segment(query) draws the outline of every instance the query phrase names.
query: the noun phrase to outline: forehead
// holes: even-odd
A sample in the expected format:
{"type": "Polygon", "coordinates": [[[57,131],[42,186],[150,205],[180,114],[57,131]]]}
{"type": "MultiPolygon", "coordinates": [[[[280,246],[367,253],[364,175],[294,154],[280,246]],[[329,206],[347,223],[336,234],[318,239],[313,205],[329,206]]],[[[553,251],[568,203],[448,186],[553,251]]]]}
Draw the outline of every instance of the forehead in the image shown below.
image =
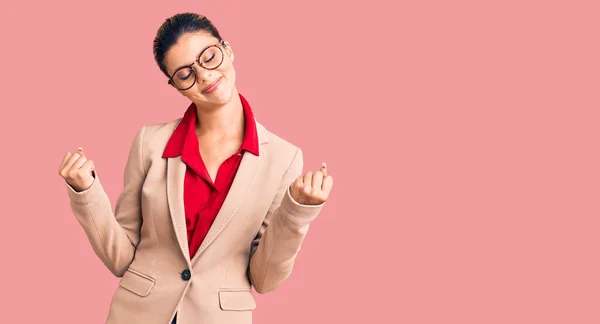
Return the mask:
{"type": "Polygon", "coordinates": [[[199,31],[201,32],[189,33],[183,34],[178,40],[168,51],[165,56],[165,63],[169,74],[173,73],[175,69],[183,65],[188,65],[195,61],[200,52],[208,46],[217,44],[218,40],[207,32],[199,31]]]}

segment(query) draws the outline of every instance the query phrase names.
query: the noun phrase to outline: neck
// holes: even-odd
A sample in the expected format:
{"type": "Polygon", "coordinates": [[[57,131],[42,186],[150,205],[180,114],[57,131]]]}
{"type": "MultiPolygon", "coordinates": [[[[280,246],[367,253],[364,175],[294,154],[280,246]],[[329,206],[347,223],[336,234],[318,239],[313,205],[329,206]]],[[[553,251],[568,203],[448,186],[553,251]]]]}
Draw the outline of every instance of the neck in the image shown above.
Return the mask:
{"type": "Polygon", "coordinates": [[[220,106],[212,108],[196,105],[197,112],[196,131],[197,136],[201,136],[209,134],[222,138],[243,136],[245,126],[244,123],[244,113],[242,104],[237,91],[234,91],[232,95],[232,100],[220,106]]]}

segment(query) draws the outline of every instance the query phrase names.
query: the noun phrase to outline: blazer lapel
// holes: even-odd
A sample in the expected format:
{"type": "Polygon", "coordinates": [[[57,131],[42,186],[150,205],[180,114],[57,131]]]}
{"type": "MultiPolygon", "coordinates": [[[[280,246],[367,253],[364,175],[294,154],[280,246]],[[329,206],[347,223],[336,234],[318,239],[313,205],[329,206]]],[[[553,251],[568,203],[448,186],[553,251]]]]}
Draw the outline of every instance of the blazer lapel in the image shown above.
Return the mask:
{"type": "Polygon", "coordinates": [[[186,168],[186,164],[182,161],[181,156],[167,158],[167,196],[169,208],[171,214],[171,218],[175,231],[178,242],[188,264],[191,265],[190,262],[185,214],[183,194],[186,168]]]}
{"type": "Polygon", "coordinates": [[[258,156],[248,152],[244,153],[241,163],[232,183],[231,187],[224,201],[222,206],[217,215],[204,240],[198,250],[193,257],[191,261],[192,265],[206,248],[213,242],[235,215],[255,181],[263,164],[267,157],[267,152],[262,144],[268,143],[267,132],[263,126],[256,121],[258,138],[260,146],[258,156]]]}

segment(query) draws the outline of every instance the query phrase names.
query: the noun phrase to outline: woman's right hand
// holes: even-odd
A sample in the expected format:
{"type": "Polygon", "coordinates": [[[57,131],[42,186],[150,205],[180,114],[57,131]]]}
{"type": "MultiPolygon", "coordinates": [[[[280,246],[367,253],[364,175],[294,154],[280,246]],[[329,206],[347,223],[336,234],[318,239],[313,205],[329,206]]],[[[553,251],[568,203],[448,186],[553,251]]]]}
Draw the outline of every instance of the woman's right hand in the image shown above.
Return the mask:
{"type": "Polygon", "coordinates": [[[66,181],[75,191],[80,192],[90,188],[95,178],[93,173],[94,169],[94,165],[92,160],[88,160],[83,152],[82,148],[79,148],[73,153],[67,151],[59,168],[59,175],[66,180],[66,181]]]}

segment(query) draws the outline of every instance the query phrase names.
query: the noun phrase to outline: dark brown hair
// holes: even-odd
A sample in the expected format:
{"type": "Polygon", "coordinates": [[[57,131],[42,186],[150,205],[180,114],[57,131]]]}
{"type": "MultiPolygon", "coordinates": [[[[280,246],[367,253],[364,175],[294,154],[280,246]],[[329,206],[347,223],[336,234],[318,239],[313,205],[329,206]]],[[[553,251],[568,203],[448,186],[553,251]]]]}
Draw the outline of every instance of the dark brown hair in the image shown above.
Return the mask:
{"type": "Polygon", "coordinates": [[[186,13],[180,13],[166,19],[166,20],[159,28],[153,43],[153,51],[155,60],[162,72],[169,78],[164,61],[166,54],[171,47],[176,44],[180,37],[187,33],[192,33],[202,31],[207,32],[217,39],[220,43],[222,39],[217,29],[207,17],[198,14],[197,13],[186,13]]]}

